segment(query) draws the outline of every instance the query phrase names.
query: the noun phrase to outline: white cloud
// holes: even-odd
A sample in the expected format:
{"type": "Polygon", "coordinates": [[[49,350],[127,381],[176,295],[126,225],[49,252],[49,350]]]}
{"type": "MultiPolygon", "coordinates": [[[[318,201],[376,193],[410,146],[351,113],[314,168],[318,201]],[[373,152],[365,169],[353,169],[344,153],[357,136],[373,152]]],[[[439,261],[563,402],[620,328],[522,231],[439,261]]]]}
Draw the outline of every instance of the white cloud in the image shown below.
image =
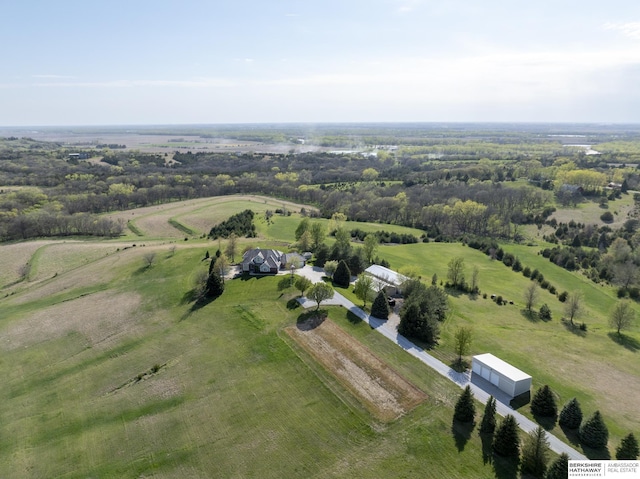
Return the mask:
{"type": "Polygon", "coordinates": [[[625,36],[632,39],[636,40],[640,40],[640,22],[615,23],[611,22],[604,23],[604,30],[612,30],[620,32],[625,36]]]}

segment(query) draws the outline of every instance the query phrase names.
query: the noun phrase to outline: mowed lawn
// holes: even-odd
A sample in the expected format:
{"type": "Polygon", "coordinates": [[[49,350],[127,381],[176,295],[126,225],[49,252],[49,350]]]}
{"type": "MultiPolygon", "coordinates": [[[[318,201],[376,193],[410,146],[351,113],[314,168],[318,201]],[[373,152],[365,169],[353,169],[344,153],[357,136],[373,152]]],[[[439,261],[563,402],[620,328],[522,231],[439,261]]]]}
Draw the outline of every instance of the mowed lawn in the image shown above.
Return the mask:
{"type": "Polygon", "coordinates": [[[452,406],[460,389],[436,375],[362,323],[351,323],[343,308],[330,309],[330,319],[359,339],[427,395],[427,401],[391,424],[378,424],[344,388],[288,339],[282,328],[295,323],[301,311],[290,302],[296,292],[279,292],[277,277],[228,281],[224,296],[198,309],[188,299],[191,279],[199,268],[208,268],[201,260],[206,247],[182,247],[175,252],[159,253],[155,264],[147,269],[142,260],[145,248],[115,253],[121,260],[107,263],[111,269],[99,286],[68,288],[60,294],[29,302],[0,300],[4,313],[0,323],[0,371],[5,381],[0,393],[0,469],[3,477],[274,477],[443,477],[494,478],[494,465],[482,463],[482,444],[477,434],[454,434],[451,429],[452,406]],[[32,338],[38,331],[38,318],[50,318],[45,327],[59,331],[32,338]],[[96,314],[63,314],[81,312],[90,303],[96,314]],[[109,334],[97,326],[113,319],[109,334]],[[28,324],[30,335],[22,334],[28,324]]]}
{"type": "MultiPolygon", "coordinates": [[[[546,383],[556,392],[560,407],[572,397],[578,397],[586,417],[598,409],[602,412],[611,434],[611,444],[615,447],[622,436],[640,430],[640,406],[637,400],[640,395],[640,320],[626,335],[625,343],[620,345],[608,324],[609,312],[617,300],[612,287],[597,285],[576,273],[572,273],[556,266],[537,253],[538,247],[503,245],[504,249],[519,257],[523,265],[538,269],[559,291],[583,291],[584,312],[577,321],[586,323],[588,331],[572,330],[562,321],[564,306],[555,296],[541,289],[534,308],[536,312],[544,302],[552,309],[552,320],[548,322],[528,319],[524,312],[524,291],[530,283],[529,279],[478,251],[460,244],[431,243],[415,245],[382,247],[379,254],[390,261],[392,268],[418,263],[423,280],[430,281],[434,272],[445,283],[450,259],[457,256],[465,257],[466,277],[470,278],[474,265],[479,271],[479,287],[489,298],[483,299],[482,294],[475,298],[454,292],[450,298],[451,313],[449,319],[442,325],[439,345],[431,353],[451,365],[456,359],[453,337],[458,326],[471,326],[475,332],[470,354],[491,352],[533,376],[533,391],[546,383]],[[491,293],[515,303],[499,306],[490,300],[491,293]]],[[[557,427],[552,431],[563,438],[563,431],[557,427]]],[[[529,415],[529,407],[520,410],[529,415]]],[[[634,305],[638,318],[638,307],[634,305]]]]}

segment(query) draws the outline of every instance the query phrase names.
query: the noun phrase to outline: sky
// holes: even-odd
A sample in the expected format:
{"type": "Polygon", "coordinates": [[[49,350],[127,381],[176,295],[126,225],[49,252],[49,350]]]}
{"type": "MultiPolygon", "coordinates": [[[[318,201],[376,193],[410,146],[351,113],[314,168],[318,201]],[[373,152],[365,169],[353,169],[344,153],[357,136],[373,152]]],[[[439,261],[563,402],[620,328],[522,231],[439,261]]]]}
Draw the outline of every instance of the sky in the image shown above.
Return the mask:
{"type": "Polygon", "coordinates": [[[179,0],[11,0],[2,4],[0,80],[0,126],[366,122],[547,122],[640,123],[640,2],[636,0],[541,0],[533,1],[509,0],[179,0]]]}

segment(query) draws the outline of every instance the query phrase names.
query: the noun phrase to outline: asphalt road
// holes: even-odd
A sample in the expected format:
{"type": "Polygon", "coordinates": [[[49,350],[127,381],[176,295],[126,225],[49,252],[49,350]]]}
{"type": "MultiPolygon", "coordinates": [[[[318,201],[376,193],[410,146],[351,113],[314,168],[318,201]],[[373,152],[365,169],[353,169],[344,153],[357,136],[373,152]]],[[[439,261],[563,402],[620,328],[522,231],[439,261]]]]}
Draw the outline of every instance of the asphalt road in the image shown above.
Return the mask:
{"type": "MultiPolygon", "coordinates": [[[[432,356],[398,333],[393,323],[373,317],[368,314],[339,293],[334,292],[334,297],[330,300],[324,301],[320,305],[339,305],[350,311],[367,323],[374,329],[427,365],[462,388],[469,384],[476,399],[485,404],[491,394],[496,400],[496,412],[503,417],[509,414],[513,415],[523,431],[530,432],[537,428],[537,424],[515,410],[509,405],[510,397],[487,381],[468,372],[462,373],[456,371],[432,356]]],[[[546,434],[551,450],[559,454],[565,452],[572,460],[584,460],[588,458],[548,432],[546,434]]],[[[303,268],[296,270],[296,274],[307,277],[314,283],[322,281],[325,272],[320,268],[307,265],[303,268]]],[[[317,303],[303,297],[298,300],[304,308],[316,307],[317,303]]]]}

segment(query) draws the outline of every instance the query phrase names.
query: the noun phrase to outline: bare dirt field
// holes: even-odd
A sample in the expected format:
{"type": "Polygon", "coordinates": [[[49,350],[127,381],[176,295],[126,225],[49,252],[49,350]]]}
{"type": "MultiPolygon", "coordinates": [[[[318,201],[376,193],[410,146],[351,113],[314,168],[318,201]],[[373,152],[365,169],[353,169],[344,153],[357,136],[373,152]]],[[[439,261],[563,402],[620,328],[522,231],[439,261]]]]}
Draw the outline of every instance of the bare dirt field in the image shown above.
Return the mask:
{"type": "Polygon", "coordinates": [[[315,316],[286,329],[287,333],[319,363],[328,371],[370,411],[380,421],[391,421],[405,414],[426,399],[426,395],[390,368],[368,349],[329,320],[320,322],[315,316]]]}
{"type": "Polygon", "coordinates": [[[128,293],[99,292],[54,305],[36,312],[19,321],[10,324],[0,332],[1,337],[0,348],[7,350],[26,347],[45,341],[62,337],[73,332],[80,333],[91,347],[105,347],[122,335],[130,332],[138,323],[131,319],[136,317],[134,313],[140,303],[140,299],[137,295],[128,293]]]}

